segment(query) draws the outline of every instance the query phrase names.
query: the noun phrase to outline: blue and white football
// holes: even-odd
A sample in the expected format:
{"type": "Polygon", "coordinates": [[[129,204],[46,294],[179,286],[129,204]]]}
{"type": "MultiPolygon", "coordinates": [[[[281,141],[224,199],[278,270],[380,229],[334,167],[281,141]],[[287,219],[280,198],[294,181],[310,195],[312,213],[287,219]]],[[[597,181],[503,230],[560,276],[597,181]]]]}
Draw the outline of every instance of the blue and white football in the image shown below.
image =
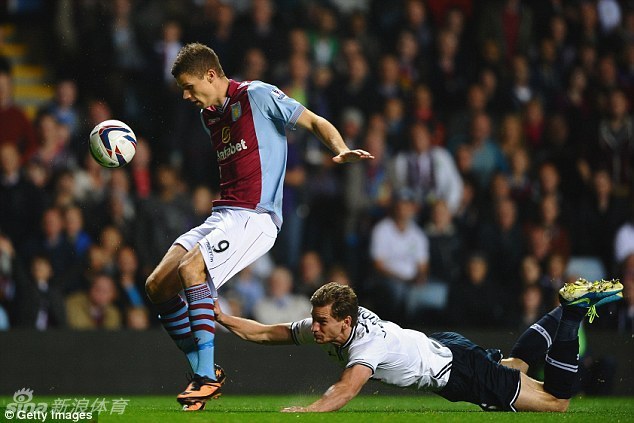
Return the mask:
{"type": "Polygon", "coordinates": [[[92,156],[101,166],[109,168],[115,168],[123,166],[130,162],[133,158],[136,152],[137,139],[131,128],[126,124],[118,120],[107,120],[100,123],[91,131],[89,139],[89,148],[92,156]]]}

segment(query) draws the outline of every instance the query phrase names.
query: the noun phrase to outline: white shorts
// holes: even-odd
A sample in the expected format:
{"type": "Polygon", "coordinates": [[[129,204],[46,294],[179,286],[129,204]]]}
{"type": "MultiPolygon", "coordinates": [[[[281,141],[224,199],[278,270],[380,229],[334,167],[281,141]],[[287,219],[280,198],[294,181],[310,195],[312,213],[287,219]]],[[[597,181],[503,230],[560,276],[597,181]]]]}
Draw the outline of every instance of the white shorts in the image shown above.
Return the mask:
{"type": "Polygon", "coordinates": [[[269,214],[243,209],[220,209],[212,212],[205,222],[177,238],[174,243],[182,246],[188,251],[198,245],[206,264],[208,282],[214,296],[218,289],[233,276],[270,250],[274,244],[278,230],[269,214]]]}

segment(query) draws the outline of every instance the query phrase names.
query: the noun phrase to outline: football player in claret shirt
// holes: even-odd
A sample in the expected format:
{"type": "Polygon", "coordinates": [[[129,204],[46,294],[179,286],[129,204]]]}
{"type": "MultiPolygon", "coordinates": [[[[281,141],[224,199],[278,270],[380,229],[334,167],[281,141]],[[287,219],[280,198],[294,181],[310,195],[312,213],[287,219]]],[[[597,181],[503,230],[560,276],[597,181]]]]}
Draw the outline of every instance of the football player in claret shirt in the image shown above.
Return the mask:
{"type": "Polygon", "coordinates": [[[478,405],[485,410],[562,412],[567,410],[577,376],[579,347],[578,330],[585,315],[590,315],[590,322],[596,315],[596,307],[622,299],[623,284],[615,280],[590,282],[581,279],[573,283],[567,283],[560,291],[561,305],[543,317],[524,332],[516,342],[508,359],[502,359],[500,350],[486,350],[456,332],[439,332],[428,335],[418,331],[402,328],[395,323],[381,320],[374,312],[359,306],[356,295],[351,287],[332,282],[322,285],[311,297],[312,317],[292,323],[265,325],[252,320],[227,315],[216,305],[216,321],[243,339],[262,344],[277,344],[318,345],[344,368],[340,380],[331,386],[318,400],[307,406],[294,406],[281,410],[287,412],[324,412],[338,410],[354,398],[369,378],[400,387],[431,391],[451,401],[465,401],[478,405]],[[526,373],[530,365],[545,357],[545,379],[543,383],[528,377],[526,373]]]}
{"type": "Polygon", "coordinates": [[[225,376],[221,368],[214,363],[214,300],[220,287],[234,275],[268,251],[273,245],[282,224],[282,193],[287,155],[287,141],[285,132],[298,126],[308,129],[334,153],[333,162],[342,163],[374,158],[365,150],[350,150],[335,127],[325,119],[312,112],[274,86],[260,81],[235,82],[225,75],[217,56],[211,48],[199,43],[193,43],[182,47],[172,67],[172,74],[183,93],[183,98],[200,107],[202,124],[210,136],[220,171],[220,199],[214,202],[212,212],[205,222],[177,238],[146,281],[146,293],[158,310],[161,323],[178,346],[186,355],[194,372],[194,378],[177,399],[188,411],[203,409],[208,398],[218,397],[225,376]],[[179,294],[183,289],[185,298],[179,294]]]}

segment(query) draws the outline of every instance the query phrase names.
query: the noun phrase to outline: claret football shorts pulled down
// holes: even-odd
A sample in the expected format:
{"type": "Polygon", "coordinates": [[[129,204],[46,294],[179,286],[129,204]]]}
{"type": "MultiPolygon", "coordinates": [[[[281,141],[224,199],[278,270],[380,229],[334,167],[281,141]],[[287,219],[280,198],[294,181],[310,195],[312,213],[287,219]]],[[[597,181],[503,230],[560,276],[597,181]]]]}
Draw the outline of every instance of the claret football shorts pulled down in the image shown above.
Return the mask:
{"type": "Polygon", "coordinates": [[[179,244],[189,251],[197,245],[201,252],[206,264],[208,283],[214,296],[219,288],[233,276],[270,250],[274,244],[278,230],[271,217],[268,213],[261,213],[244,209],[220,209],[213,211],[203,224],[194,228],[177,238],[174,244],[179,244]]]}
{"type": "Polygon", "coordinates": [[[479,405],[484,411],[516,411],[514,404],[520,392],[520,372],[497,363],[488,358],[484,349],[458,333],[452,332],[439,332],[428,336],[433,339],[448,347],[452,352],[453,358],[449,382],[437,394],[453,402],[464,401],[479,405]]]}

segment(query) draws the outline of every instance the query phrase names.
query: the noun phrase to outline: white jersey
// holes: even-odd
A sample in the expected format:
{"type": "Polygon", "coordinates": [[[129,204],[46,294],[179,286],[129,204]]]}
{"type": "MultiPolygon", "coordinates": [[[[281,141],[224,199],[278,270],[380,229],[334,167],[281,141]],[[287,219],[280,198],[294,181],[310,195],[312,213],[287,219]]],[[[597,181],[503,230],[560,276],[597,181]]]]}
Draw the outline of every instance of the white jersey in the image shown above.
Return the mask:
{"type": "MultiPolygon", "coordinates": [[[[346,368],[356,365],[365,365],[373,371],[372,379],[391,385],[436,391],[445,386],[449,379],[452,362],[452,354],[449,349],[420,332],[402,328],[394,323],[381,320],[374,312],[359,306],[358,321],[349,338],[344,345],[320,344],[330,357],[346,368]]],[[[291,324],[291,331],[294,342],[299,345],[316,344],[311,331],[312,317],[291,324]]]]}

